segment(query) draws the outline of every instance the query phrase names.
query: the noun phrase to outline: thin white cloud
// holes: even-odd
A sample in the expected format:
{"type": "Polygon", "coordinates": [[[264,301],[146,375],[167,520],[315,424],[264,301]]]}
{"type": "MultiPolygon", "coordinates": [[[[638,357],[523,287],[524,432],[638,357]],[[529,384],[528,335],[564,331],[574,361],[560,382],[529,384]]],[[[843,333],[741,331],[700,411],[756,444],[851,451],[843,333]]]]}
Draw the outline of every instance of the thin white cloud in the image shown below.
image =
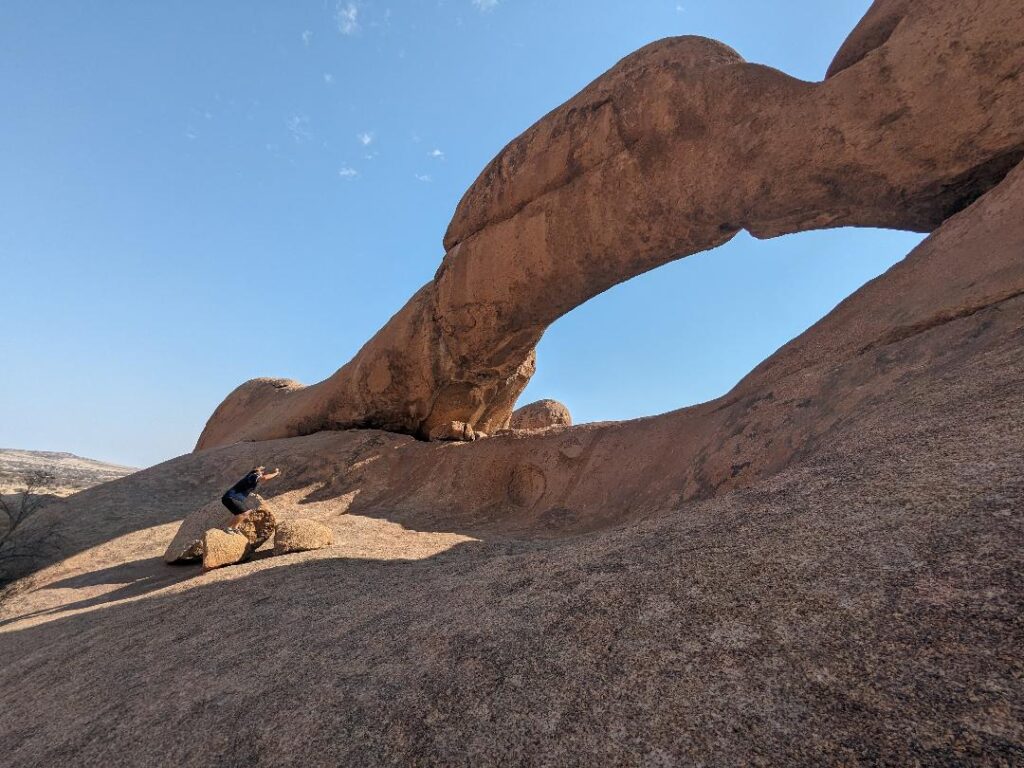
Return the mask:
{"type": "Polygon", "coordinates": [[[414,174],[415,178],[419,181],[425,183],[430,183],[434,179],[429,175],[414,174]]]}
{"type": "Polygon", "coordinates": [[[359,176],[359,172],[355,169],[348,166],[344,166],[337,171],[340,178],[347,179],[353,179],[359,176]]]}
{"type": "Polygon", "coordinates": [[[474,6],[482,12],[487,12],[491,11],[499,5],[499,0],[472,0],[474,6]]]}
{"type": "Polygon", "coordinates": [[[306,29],[301,34],[301,38],[304,46],[308,47],[310,45],[313,35],[313,31],[306,29]]]}
{"type": "Polygon", "coordinates": [[[335,18],[338,29],[342,34],[348,35],[352,35],[358,32],[360,28],[359,19],[359,8],[355,3],[351,2],[346,3],[338,2],[336,9],[335,18]]]}
{"type": "Polygon", "coordinates": [[[436,159],[444,159],[445,155],[443,151],[438,148],[436,148],[430,152],[429,156],[436,159]]]}
{"type": "Polygon", "coordinates": [[[333,85],[335,79],[333,74],[329,73],[324,73],[323,76],[324,82],[328,85],[333,85]]]}
{"type": "Polygon", "coordinates": [[[374,140],[374,134],[371,132],[363,132],[357,135],[358,141],[364,146],[369,146],[374,140]]]}
{"type": "Polygon", "coordinates": [[[313,137],[308,128],[309,122],[309,118],[304,115],[295,115],[286,120],[286,126],[296,143],[303,143],[313,137]]]}

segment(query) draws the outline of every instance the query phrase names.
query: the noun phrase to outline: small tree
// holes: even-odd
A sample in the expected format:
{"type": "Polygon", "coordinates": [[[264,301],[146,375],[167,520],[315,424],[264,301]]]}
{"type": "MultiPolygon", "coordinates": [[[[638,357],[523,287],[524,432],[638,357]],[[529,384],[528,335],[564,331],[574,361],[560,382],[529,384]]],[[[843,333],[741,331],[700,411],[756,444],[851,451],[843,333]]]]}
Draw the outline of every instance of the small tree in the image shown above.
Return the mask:
{"type": "Polygon", "coordinates": [[[44,469],[23,474],[21,484],[13,494],[0,494],[0,587],[30,572],[42,559],[55,554],[59,551],[59,538],[53,526],[25,526],[26,522],[54,497],[45,491],[54,488],[54,476],[44,469]]]}

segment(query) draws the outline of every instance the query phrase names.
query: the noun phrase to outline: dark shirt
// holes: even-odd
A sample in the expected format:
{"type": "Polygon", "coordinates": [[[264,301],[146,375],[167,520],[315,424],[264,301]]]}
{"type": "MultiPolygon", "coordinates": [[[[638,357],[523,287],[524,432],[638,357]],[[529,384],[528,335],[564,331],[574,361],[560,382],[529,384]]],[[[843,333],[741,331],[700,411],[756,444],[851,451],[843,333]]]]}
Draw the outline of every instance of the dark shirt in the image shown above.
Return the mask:
{"type": "Polygon", "coordinates": [[[238,494],[243,496],[247,496],[255,490],[259,482],[260,476],[256,471],[252,471],[230,488],[228,494],[238,494]]]}

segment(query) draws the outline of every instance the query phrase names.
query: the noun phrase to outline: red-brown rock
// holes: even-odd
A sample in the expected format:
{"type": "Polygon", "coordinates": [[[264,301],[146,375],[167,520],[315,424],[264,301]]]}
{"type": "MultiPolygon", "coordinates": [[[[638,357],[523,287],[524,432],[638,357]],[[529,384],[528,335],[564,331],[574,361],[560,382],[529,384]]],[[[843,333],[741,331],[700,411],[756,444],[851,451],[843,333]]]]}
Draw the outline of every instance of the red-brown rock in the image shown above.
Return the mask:
{"type": "Polygon", "coordinates": [[[475,440],[477,436],[472,427],[464,422],[447,422],[449,423],[440,424],[433,428],[429,435],[430,442],[447,441],[454,441],[467,442],[475,440]]]}
{"type": "Polygon", "coordinates": [[[722,244],[744,228],[759,238],[835,226],[879,226],[929,231],[992,187],[1024,156],[1024,62],[1019,1],[879,0],[841,49],[826,81],[812,84],[743,60],[733,49],[705,38],[679,37],[654,43],[631,55],[507,146],[488,166],[462,199],[445,237],[446,256],[436,274],[349,363],[323,383],[302,389],[286,379],[249,382],[230,395],[211,417],[196,448],[306,434],[325,429],[372,426],[426,436],[437,426],[458,420],[488,434],[504,426],[534,367],[534,348],[545,328],[560,316],[613,285],[672,260],[722,244]]]}
{"type": "Polygon", "coordinates": [[[509,425],[510,429],[521,430],[532,430],[545,429],[557,426],[572,426],[571,414],[566,406],[556,400],[544,399],[524,406],[513,412],[509,425]]]}

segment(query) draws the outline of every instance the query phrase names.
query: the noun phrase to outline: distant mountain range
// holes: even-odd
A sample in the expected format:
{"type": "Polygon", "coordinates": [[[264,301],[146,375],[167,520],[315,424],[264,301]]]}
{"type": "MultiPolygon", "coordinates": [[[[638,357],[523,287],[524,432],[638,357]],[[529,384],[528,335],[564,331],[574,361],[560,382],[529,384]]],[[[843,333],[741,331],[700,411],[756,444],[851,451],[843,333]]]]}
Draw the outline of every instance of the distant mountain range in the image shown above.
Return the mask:
{"type": "Polygon", "coordinates": [[[66,452],[34,451],[0,448],[0,492],[10,492],[20,487],[25,476],[38,471],[47,472],[53,476],[53,485],[44,490],[59,495],[66,495],[131,474],[137,469],[85,458],[66,452]]]}

